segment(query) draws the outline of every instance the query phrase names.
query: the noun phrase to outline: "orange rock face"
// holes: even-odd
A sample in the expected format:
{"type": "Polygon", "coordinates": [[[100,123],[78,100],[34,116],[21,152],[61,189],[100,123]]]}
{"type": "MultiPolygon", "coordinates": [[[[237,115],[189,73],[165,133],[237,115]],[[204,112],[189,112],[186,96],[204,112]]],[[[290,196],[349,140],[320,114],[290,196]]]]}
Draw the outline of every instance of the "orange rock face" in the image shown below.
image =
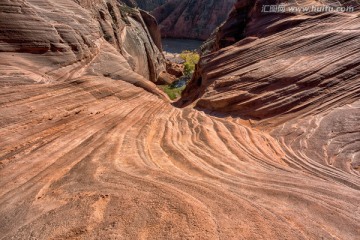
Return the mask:
{"type": "Polygon", "coordinates": [[[359,14],[342,14],[291,16],[306,19],[299,25],[271,34],[246,39],[204,57],[197,73],[203,79],[193,78],[193,90],[187,89],[184,98],[193,104],[181,109],[173,107],[137,64],[141,56],[156,62],[151,56],[158,50],[147,51],[146,42],[135,36],[147,35],[146,27],[140,30],[142,16],[133,11],[130,19],[122,15],[116,18],[119,25],[123,20],[125,31],[109,19],[126,12],[108,10],[107,2],[119,9],[113,1],[79,1],[31,0],[0,2],[0,239],[323,239],[357,239],[360,234],[359,122],[360,118],[358,57],[359,14]],[[231,96],[242,96],[247,91],[245,103],[228,101],[231,96]],[[242,108],[247,101],[253,101],[253,113],[242,108]],[[208,111],[200,111],[192,106],[202,107],[208,111]],[[309,94],[314,87],[318,94],[309,94]],[[270,91],[277,97],[269,99],[270,91]],[[132,50],[144,55],[133,55],[132,50]],[[313,86],[316,78],[319,85],[313,86]]]}

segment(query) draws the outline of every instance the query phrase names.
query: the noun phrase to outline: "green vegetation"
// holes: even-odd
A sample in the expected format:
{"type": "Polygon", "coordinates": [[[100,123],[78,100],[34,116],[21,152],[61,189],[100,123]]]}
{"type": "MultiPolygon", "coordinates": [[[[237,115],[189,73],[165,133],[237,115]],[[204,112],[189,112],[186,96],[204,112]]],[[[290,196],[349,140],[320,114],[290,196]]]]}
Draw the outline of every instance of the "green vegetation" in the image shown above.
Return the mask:
{"type": "Polygon", "coordinates": [[[190,51],[186,50],[181,53],[180,56],[185,62],[184,65],[184,72],[185,76],[190,77],[191,77],[194,72],[195,68],[195,65],[199,62],[200,58],[200,55],[195,51],[190,51]]]}
{"type": "Polygon", "coordinates": [[[159,88],[167,94],[171,100],[174,100],[180,97],[182,92],[186,87],[186,83],[190,80],[195,70],[195,65],[199,62],[200,58],[200,56],[197,52],[193,51],[190,51],[186,50],[181,53],[180,56],[185,62],[184,63],[184,76],[180,78],[173,83],[169,85],[160,85],[159,88]]]}
{"type": "Polygon", "coordinates": [[[159,87],[168,95],[171,100],[174,100],[181,96],[181,92],[185,89],[186,85],[183,86],[178,88],[172,88],[171,85],[160,85],[159,87]]]}

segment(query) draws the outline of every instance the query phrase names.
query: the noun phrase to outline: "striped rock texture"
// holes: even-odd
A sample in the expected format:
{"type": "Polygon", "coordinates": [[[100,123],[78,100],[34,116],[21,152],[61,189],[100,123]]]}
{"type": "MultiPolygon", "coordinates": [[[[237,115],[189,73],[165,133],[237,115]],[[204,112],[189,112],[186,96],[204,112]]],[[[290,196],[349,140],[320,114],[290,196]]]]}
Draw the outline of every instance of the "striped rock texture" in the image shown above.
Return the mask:
{"type": "MultiPolygon", "coordinates": [[[[77,1],[67,0],[58,2],[51,0],[5,0],[0,3],[0,52],[2,52],[1,64],[12,66],[12,71],[16,71],[15,68],[26,70],[34,81],[46,82],[66,79],[73,76],[74,72],[81,72],[81,68],[90,64],[96,57],[108,60],[137,73],[150,80],[156,82],[160,73],[165,70],[165,59],[156,45],[159,45],[156,34],[156,28],[152,26],[147,27],[147,23],[151,23],[150,17],[146,16],[146,22],[142,18],[143,13],[123,5],[114,0],[83,0],[77,1]],[[106,51],[100,51],[101,45],[112,50],[106,51]],[[29,53],[17,56],[17,53],[29,53]],[[107,43],[102,43],[105,39],[107,43]]],[[[94,73],[107,76],[115,74],[120,67],[96,65],[92,71],[94,73]]]]}
{"type": "Polygon", "coordinates": [[[359,19],[357,14],[304,17],[307,21],[287,30],[254,39],[246,44],[247,39],[204,57],[198,73],[205,77],[198,88],[193,89],[196,99],[188,89],[184,98],[195,99],[194,104],[183,108],[175,108],[157,89],[153,83],[133,69],[125,56],[119,53],[125,43],[118,44],[107,41],[100,31],[99,23],[91,14],[98,7],[104,6],[102,1],[83,1],[80,6],[73,1],[28,0],[1,2],[0,87],[0,239],[293,239],[357,239],[360,234],[359,122],[360,118],[359,83],[356,61],[359,19]],[[232,107],[227,100],[232,95],[241,94],[256,83],[255,76],[260,85],[247,94],[263,104],[263,114],[259,114],[261,107],[252,106],[257,119],[252,118],[250,112],[242,113],[242,107],[234,108],[234,117],[214,105],[222,100],[232,107]],[[58,35],[48,20],[42,22],[47,13],[52,15],[57,6],[61,11],[61,23],[74,29],[65,32],[58,46],[62,46],[65,51],[51,51],[51,45],[58,35]],[[22,19],[22,28],[12,40],[3,30],[22,19]],[[264,80],[273,81],[278,78],[279,85],[273,84],[272,92],[281,99],[266,100],[266,90],[270,91],[264,80]],[[69,38],[84,41],[89,38],[87,47],[80,43],[78,51],[71,49],[69,38]],[[328,84],[324,91],[311,84],[317,67],[320,85],[328,84]],[[293,101],[303,107],[289,109],[286,104],[293,101]],[[327,56],[321,54],[323,44],[330,50],[327,56]],[[218,88],[211,88],[222,81],[223,98],[218,88]],[[313,88],[318,92],[317,97],[305,91],[313,88]],[[259,73],[270,74],[270,70],[277,71],[266,78],[259,73]],[[196,104],[213,110],[196,109],[196,104]],[[298,99],[307,96],[308,105],[298,99]],[[271,105],[271,100],[276,107],[283,106],[281,111],[271,105]],[[208,101],[206,106],[200,105],[201,101],[208,101]],[[249,66],[243,65],[247,57],[249,66]],[[39,52],[40,47],[50,47],[39,52]],[[211,90],[214,99],[208,97],[211,90]],[[306,59],[309,67],[303,66],[306,59]],[[247,71],[248,77],[240,74],[247,71]],[[79,20],[85,23],[76,25],[79,20]]]}
{"type": "MultiPolygon", "coordinates": [[[[299,14],[291,13],[272,14],[261,13],[261,6],[264,1],[250,2],[246,5],[246,1],[239,1],[230,16],[229,20],[222,25],[213,42],[209,42],[205,48],[212,51],[202,57],[194,78],[184,93],[180,103],[223,113],[227,115],[238,116],[261,125],[269,125],[274,126],[293,118],[327,112],[335,108],[354,102],[359,99],[360,93],[360,48],[356,45],[360,40],[360,13],[358,4],[353,13],[303,13],[299,14]]],[[[310,5],[315,1],[304,1],[310,5]]]]}

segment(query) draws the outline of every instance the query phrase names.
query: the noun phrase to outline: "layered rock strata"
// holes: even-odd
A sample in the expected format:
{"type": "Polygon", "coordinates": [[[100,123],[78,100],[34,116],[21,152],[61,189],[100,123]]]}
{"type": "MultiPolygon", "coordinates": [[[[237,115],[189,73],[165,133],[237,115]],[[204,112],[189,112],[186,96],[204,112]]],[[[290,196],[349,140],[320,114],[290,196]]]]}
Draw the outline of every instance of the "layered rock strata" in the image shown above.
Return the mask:
{"type": "MultiPolygon", "coordinates": [[[[310,13],[261,13],[261,5],[267,1],[238,1],[237,6],[232,12],[228,21],[223,24],[215,35],[215,41],[208,47],[212,52],[205,54],[201,60],[194,78],[183,94],[182,104],[192,104],[199,108],[204,108],[209,110],[242,117],[265,125],[277,125],[289,119],[321,113],[325,113],[334,108],[339,107],[352,103],[357,100],[360,94],[359,76],[360,70],[360,49],[356,46],[360,39],[359,12],[354,4],[355,12],[342,13],[338,12],[310,13]]],[[[310,6],[316,2],[310,1],[304,1],[310,6]]]]}
{"type": "MultiPolygon", "coordinates": [[[[260,73],[269,74],[270,69],[279,71],[269,76],[270,81],[284,73],[288,78],[279,80],[272,90],[281,99],[273,102],[278,105],[290,102],[313,88],[311,74],[315,67],[319,67],[321,85],[328,84],[325,93],[320,92],[310,105],[277,112],[268,117],[271,104],[259,85],[248,94],[257,95],[264,105],[264,115],[255,120],[247,121],[240,108],[234,110],[235,118],[220,112],[220,108],[208,114],[191,106],[181,109],[173,107],[148,79],[129,63],[129,55],[119,53],[131,39],[141,48],[140,39],[122,30],[130,39],[118,42],[106,40],[94,12],[106,6],[104,1],[81,1],[81,7],[74,1],[28,0],[1,2],[0,7],[1,45],[0,62],[0,239],[292,239],[357,239],[360,234],[359,122],[360,105],[358,91],[357,64],[349,71],[347,63],[357,63],[352,57],[359,53],[353,44],[358,35],[358,15],[341,15],[305,17],[307,24],[284,30],[294,38],[280,32],[257,39],[246,39],[203,58],[198,73],[205,78],[199,83],[199,90],[193,89],[196,98],[187,90],[189,99],[200,99],[212,90],[213,98],[205,108],[212,109],[214,100],[223,100],[234,94],[242,95],[244,87],[256,84],[254,72],[262,80],[260,73]],[[223,98],[211,87],[211,80],[222,82],[223,98]],[[320,47],[318,41],[334,51],[326,56],[315,49],[320,47]],[[250,59],[249,66],[263,60],[263,65],[253,65],[252,71],[247,70],[242,59],[250,59]],[[302,73],[294,70],[304,71],[299,85],[286,85],[302,73]],[[240,82],[251,78],[240,77],[244,70],[254,79],[245,85],[240,82]],[[343,79],[343,85],[333,79],[340,65],[344,72],[335,76],[343,79]],[[303,58],[309,61],[308,72],[302,65],[303,58]],[[287,61],[293,62],[293,67],[301,64],[290,72],[287,61]],[[276,65],[268,63],[283,55],[283,61],[273,61],[276,65]],[[332,69],[321,68],[326,61],[332,69]],[[53,45],[62,51],[51,51],[53,45]],[[324,31],[314,31],[317,25],[324,31]],[[290,96],[294,86],[298,90],[290,96]],[[287,46],[279,37],[288,41],[287,46]],[[306,35],[299,36],[298,31],[306,35]]],[[[124,28],[130,28],[135,20],[131,18],[124,28]]],[[[261,111],[254,103],[254,115],[261,111]]]]}
{"type": "MultiPolygon", "coordinates": [[[[121,65],[121,68],[125,68],[137,73],[149,80],[156,82],[159,74],[165,70],[165,63],[162,52],[156,47],[160,45],[155,26],[151,24],[151,17],[112,0],[104,1],[72,1],[68,0],[60,3],[56,3],[52,1],[30,1],[19,0],[11,1],[7,0],[0,3],[0,12],[1,16],[0,23],[1,28],[0,41],[0,51],[4,52],[2,60],[13,67],[30,72],[32,80],[46,82],[69,78],[75,74],[80,75],[83,67],[91,63],[100,56],[109,60],[109,62],[116,61],[113,65],[121,65]],[[106,54],[99,49],[104,45],[111,53],[106,54]]],[[[102,69],[98,68],[96,74],[109,76],[116,73],[109,70],[115,66],[107,66],[102,69]]]]}

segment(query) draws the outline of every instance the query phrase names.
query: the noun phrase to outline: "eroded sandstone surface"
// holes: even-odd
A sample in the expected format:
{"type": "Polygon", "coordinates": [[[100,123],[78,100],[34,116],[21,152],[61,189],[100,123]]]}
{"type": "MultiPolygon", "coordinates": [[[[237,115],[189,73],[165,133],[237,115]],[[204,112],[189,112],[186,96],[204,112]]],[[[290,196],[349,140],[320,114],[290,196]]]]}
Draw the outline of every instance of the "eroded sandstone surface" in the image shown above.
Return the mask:
{"type": "Polygon", "coordinates": [[[360,117],[359,74],[359,13],[279,16],[268,16],[277,20],[268,25],[255,18],[253,24],[260,24],[258,36],[243,36],[237,43],[226,42],[227,48],[213,43],[212,53],[203,57],[196,76],[183,97],[184,108],[174,108],[154,84],[154,76],[149,69],[162,69],[157,47],[139,11],[119,6],[113,1],[8,0],[0,2],[0,239],[355,239],[360,235],[359,121],[360,117]]]}
{"type": "MultiPolygon", "coordinates": [[[[252,120],[267,125],[277,125],[287,120],[297,117],[326,112],[334,108],[355,102],[359,98],[360,90],[359,74],[360,70],[360,49],[357,44],[360,40],[359,7],[355,8],[355,12],[293,13],[261,13],[262,1],[253,2],[249,1],[238,1],[227,22],[223,24],[213,38],[205,46],[207,52],[201,60],[196,75],[188,88],[184,92],[182,103],[195,105],[200,108],[204,108],[252,120]]],[[[313,1],[303,1],[309,5],[313,4],[322,5],[313,1]]]]}
{"type": "Polygon", "coordinates": [[[159,74],[165,70],[165,61],[161,51],[155,46],[160,44],[158,38],[159,30],[151,26],[147,27],[146,23],[151,24],[151,16],[143,19],[144,14],[140,11],[132,9],[114,0],[104,1],[100,0],[90,1],[85,0],[79,1],[63,1],[58,3],[48,0],[41,1],[5,0],[0,3],[0,24],[1,28],[0,43],[0,51],[3,52],[0,61],[5,65],[10,65],[14,72],[18,67],[22,73],[27,69],[29,78],[37,82],[48,82],[80,76],[85,68],[92,64],[88,70],[94,74],[110,76],[118,74],[120,69],[128,69],[155,83],[159,74]],[[115,63],[107,64],[104,60],[115,63]]]}

